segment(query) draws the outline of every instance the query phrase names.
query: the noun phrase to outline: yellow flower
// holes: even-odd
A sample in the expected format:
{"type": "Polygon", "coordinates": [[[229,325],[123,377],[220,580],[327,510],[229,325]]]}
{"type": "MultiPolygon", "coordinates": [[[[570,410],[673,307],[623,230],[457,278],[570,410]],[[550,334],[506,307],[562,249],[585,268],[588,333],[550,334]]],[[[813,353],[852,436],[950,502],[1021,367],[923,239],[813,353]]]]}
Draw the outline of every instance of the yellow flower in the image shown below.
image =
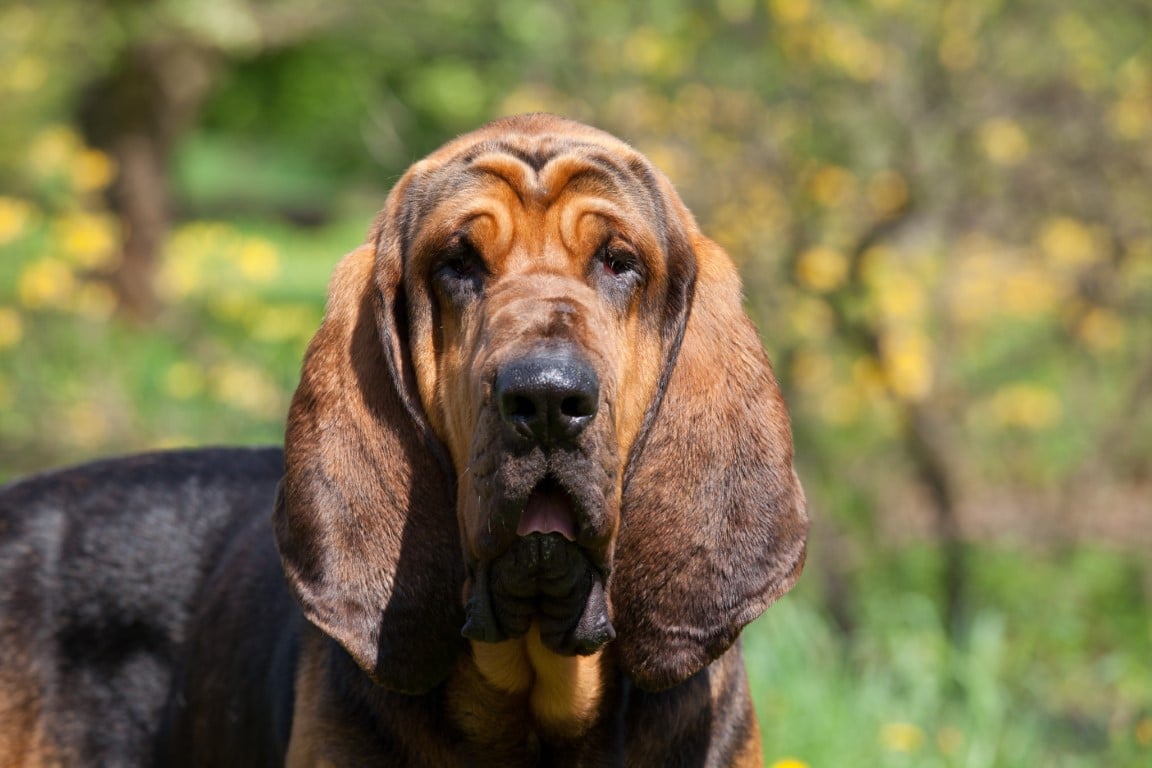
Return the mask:
{"type": "Polygon", "coordinates": [[[1110,110],[1108,115],[1110,127],[1114,134],[1124,139],[1135,140],[1145,136],[1152,128],[1152,69],[1142,61],[1141,56],[1132,56],[1119,70],[1118,77],[1120,92],[1119,97],[1110,110]]]}
{"type": "Polygon", "coordinates": [[[809,182],[809,194],[814,201],[826,207],[836,207],[846,204],[855,192],[856,178],[851,172],[839,166],[829,165],[821,168],[813,174],[809,182]]]}
{"type": "Polygon", "coordinates": [[[80,148],[81,142],[74,130],[61,124],[46,128],[33,138],[28,155],[28,162],[33,172],[40,176],[52,176],[66,171],[71,158],[80,148]]]}
{"type": "Polygon", "coordinates": [[[319,324],[319,318],[309,305],[293,305],[291,306],[273,306],[263,307],[258,311],[253,313],[250,332],[255,339],[272,342],[305,341],[314,334],[319,324]]]}
{"type": "Polygon", "coordinates": [[[895,320],[909,320],[922,316],[926,305],[925,291],[919,280],[906,272],[896,272],[892,271],[886,278],[873,286],[879,308],[884,317],[895,320]]]}
{"type": "Polygon", "coordinates": [[[111,266],[117,255],[118,238],[115,224],[109,217],[80,212],[67,215],[59,221],[57,228],[62,248],[74,264],[87,269],[97,269],[111,266]]]}
{"type": "Polygon", "coordinates": [[[1064,288],[1052,273],[1040,269],[1019,268],[1001,277],[998,286],[1000,309],[1010,314],[1026,317],[1039,315],[1053,310],[1064,293],[1064,288]]]}
{"type": "Polygon", "coordinates": [[[924,742],[924,732],[920,727],[914,724],[905,722],[893,722],[886,724],[881,728],[880,739],[885,748],[892,752],[909,753],[917,751],[924,742]]]}
{"type": "Polygon", "coordinates": [[[824,59],[838,68],[853,79],[860,81],[876,80],[883,73],[886,61],[886,49],[863,34],[858,28],[845,24],[824,24],[817,27],[816,42],[824,59]]]}
{"type": "Polygon", "coordinates": [[[24,234],[33,211],[31,204],[23,200],[9,197],[0,197],[0,246],[15,241],[24,234]]]}
{"type": "Polygon", "coordinates": [[[801,283],[807,287],[820,292],[832,291],[842,286],[848,277],[849,265],[847,257],[838,250],[825,246],[816,246],[803,252],[798,259],[796,269],[797,276],[801,283]]]}
{"type": "Polygon", "coordinates": [[[92,192],[104,189],[112,182],[116,175],[116,166],[114,161],[102,151],[94,149],[84,149],[78,153],[74,159],[71,169],[71,177],[74,188],[80,192],[92,192]]]}
{"type": "Polygon", "coordinates": [[[176,299],[189,297],[199,291],[203,284],[203,271],[197,259],[177,257],[174,253],[163,265],[159,275],[158,286],[161,292],[169,298],[176,299]]]}
{"type": "Polygon", "coordinates": [[[994,420],[1002,426],[1015,427],[1032,430],[1041,430],[1057,424],[1062,416],[1062,407],[1059,397],[1049,389],[1038,385],[1025,383],[1007,385],[995,394],[991,402],[991,414],[994,420]]]}
{"type": "Polygon", "coordinates": [[[43,60],[35,56],[25,55],[17,59],[10,66],[6,79],[6,84],[12,91],[26,93],[35,91],[41,87],[48,78],[48,69],[43,60]]]}
{"type": "Polygon", "coordinates": [[[894,251],[886,245],[875,245],[870,247],[861,254],[859,268],[861,276],[867,285],[874,289],[885,280],[894,268],[894,251]]]}
{"type": "Polygon", "coordinates": [[[0,307],[0,349],[12,347],[19,343],[23,335],[23,325],[21,316],[15,309],[8,307],[0,307]]]}
{"type": "Polygon", "coordinates": [[[1143,747],[1147,747],[1152,746],[1152,717],[1143,717],[1135,724],[1134,732],[1137,742],[1143,747]]]}
{"type": "Polygon", "coordinates": [[[27,264],[19,277],[17,283],[17,294],[22,304],[28,308],[59,307],[71,299],[75,292],[76,284],[74,275],[65,263],[57,259],[47,258],[27,264]]]}
{"type": "Polygon", "coordinates": [[[979,129],[979,139],[984,152],[991,161],[999,165],[1008,166],[1018,165],[1028,154],[1030,147],[1027,135],[1018,123],[1008,118],[994,118],[984,122],[979,129]]]}
{"type": "Polygon", "coordinates": [[[1118,100],[1111,108],[1108,113],[1109,125],[1114,134],[1123,139],[1134,140],[1138,139],[1145,135],[1152,126],[1152,102],[1138,97],[1130,97],[1126,96],[1118,100]]]}
{"type": "Polygon", "coordinates": [[[881,338],[882,365],[889,387],[893,394],[903,400],[912,401],[922,400],[931,390],[933,382],[929,340],[921,332],[905,330],[898,333],[890,333],[881,338]]]}
{"type": "Polygon", "coordinates": [[[1118,348],[1123,342],[1125,337],[1125,328],[1121,318],[1113,311],[1098,307],[1090,310],[1082,321],[1078,330],[1079,337],[1089,346],[1099,350],[1109,350],[1118,348]]]}
{"type": "Polygon", "coordinates": [[[252,238],[244,242],[238,254],[237,261],[241,274],[248,280],[259,283],[266,283],[275,277],[279,269],[278,253],[271,243],[260,239],[252,238]]]}
{"type": "Polygon", "coordinates": [[[769,7],[772,16],[780,22],[793,24],[805,21],[811,16],[813,4],[812,0],[770,0],[769,7]]]}
{"type": "Polygon", "coordinates": [[[1054,217],[1046,220],[1041,227],[1036,239],[1044,255],[1057,267],[1080,267],[1094,262],[1099,254],[1096,237],[1090,228],[1079,220],[1069,217],[1054,217]]]}
{"type": "Polygon", "coordinates": [[[770,768],[809,768],[809,764],[802,760],[791,757],[786,757],[777,760],[770,764],[770,768]]]}
{"type": "Polygon", "coordinates": [[[871,357],[860,357],[852,365],[852,379],[854,388],[866,398],[875,398],[884,394],[886,382],[883,369],[878,361],[871,357]]]}
{"type": "Polygon", "coordinates": [[[214,395],[221,401],[238,409],[262,417],[270,417],[278,415],[280,408],[280,394],[275,386],[262,371],[254,367],[239,363],[227,363],[214,369],[211,376],[214,395]]]}

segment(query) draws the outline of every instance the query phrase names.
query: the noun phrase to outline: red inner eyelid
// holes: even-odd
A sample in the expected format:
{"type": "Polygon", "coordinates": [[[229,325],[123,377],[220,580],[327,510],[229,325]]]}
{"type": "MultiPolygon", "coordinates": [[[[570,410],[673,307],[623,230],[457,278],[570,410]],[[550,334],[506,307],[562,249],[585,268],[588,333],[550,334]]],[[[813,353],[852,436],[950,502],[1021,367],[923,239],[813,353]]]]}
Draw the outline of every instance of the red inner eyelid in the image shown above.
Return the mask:
{"type": "Polygon", "coordinates": [[[633,248],[626,242],[616,237],[612,237],[605,241],[598,252],[598,256],[601,260],[605,270],[613,274],[618,274],[623,270],[619,267],[635,269],[638,262],[638,256],[633,248]]]}

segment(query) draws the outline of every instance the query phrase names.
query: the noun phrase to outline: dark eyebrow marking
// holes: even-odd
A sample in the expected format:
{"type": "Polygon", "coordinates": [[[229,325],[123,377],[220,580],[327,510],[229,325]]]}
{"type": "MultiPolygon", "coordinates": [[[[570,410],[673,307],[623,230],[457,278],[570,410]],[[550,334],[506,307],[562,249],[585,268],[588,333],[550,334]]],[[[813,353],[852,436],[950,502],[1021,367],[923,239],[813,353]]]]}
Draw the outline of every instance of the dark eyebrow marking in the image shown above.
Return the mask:
{"type": "MultiPolygon", "coordinates": [[[[598,176],[603,176],[620,191],[626,190],[631,186],[629,176],[613,156],[597,151],[586,151],[579,156],[594,167],[573,176],[574,179],[585,175],[598,176]]],[[[582,147],[591,147],[591,145],[583,145],[582,147]]]]}
{"type": "Polygon", "coordinates": [[[539,147],[531,151],[505,143],[501,143],[495,148],[514,157],[530,167],[534,172],[539,173],[547,163],[559,154],[558,148],[552,147],[547,148],[539,147]]]}
{"type": "Polygon", "coordinates": [[[666,207],[664,197],[661,193],[659,182],[650,165],[640,157],[633,157],[629,163],[629,169],[636,178],[640,180],[640,185],[646,193],[653,210],[653,219],[658,225],[658,230],[663,244],[667,249],[669,241],[669,213],[666,207]]]}

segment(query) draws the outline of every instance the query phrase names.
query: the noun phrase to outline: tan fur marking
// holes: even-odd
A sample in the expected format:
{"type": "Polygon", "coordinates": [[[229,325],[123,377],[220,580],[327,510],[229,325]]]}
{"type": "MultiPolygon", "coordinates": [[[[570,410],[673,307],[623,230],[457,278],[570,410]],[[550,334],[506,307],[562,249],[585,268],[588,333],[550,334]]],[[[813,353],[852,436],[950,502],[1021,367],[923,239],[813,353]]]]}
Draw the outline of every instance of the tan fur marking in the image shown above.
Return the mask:
{"type": "Polygon", "coordinates": [[[734,757],[733,768],[764,768],[761,739],[758,723],[754,718],[749,735],[743,746],[743,750],[734,757]]]}
{"type": "MultiPolygon", "coordinates": [[[[742,663],[737,664],[731,663],[730,656],[712,665],[713,673],[710,677],[710,695],[713,711],[722,711],[732,705],[731,699],[733,685],[738,681],[742,682],[742,686],[745,691],[750,691],[746,669],[742,663]]],[[[745,740],[740,749],[733,757],[732,768],[762,768],[763,762],[762,747],[758,721],[750,698],[746,705],[753,710],[750,713],[751,720],[745,740]]]]}
{"type": "Polygon", "coordinates": [[[10,643],[5,663],[0,668],[0,768],[48,768],[62,765],[62,761],[53,748],[50,740],[47,736],[43,702],[38,687],[34,682],[33,665],[27,654],[21,652],[20,639],[13,640],[8,633],[0,632],[0,642],[10,643]]]}
{"type": "Polygon", "coordinates": [[[319,765],[320,735],[322,728],[322,720],[319,714],[315,693],[321,689],[323,677],[320,661],[321,655],[315,652],[314,644],[305,641],[312,651],[301,654],[301,663],[297,670],[296,683],[296,692],[293,711],[292,728],[285,762],[286,768],[302,768],[319,765]]]}
{"type": "Polygon", "coordinates": [[[292,727],[285,763],[286,768],[332,768],[342,762],[325,753],[328,745],[340,745],[355,735],[354,728],[342,727],[324,714],[326,699],[327,682],[324,670],[325,657],[318,634],[309,632],[304,639],[300,663],[297,669],[292,727]]]}
{"type": "Polygon", "coordinates": [[[602,695],[603,679],[600,653],[587,656],[560,656],[546,649],[541,641],[538,627],[534,624],[526,636],[526,647],[530,661],[536,673],[536,680],[530,696],[531,708],[538,721],[548,729],[572,735],[578,734],[587,728],[594,718],[602,695]]]}
{"type": "Polygon", "coordinates": [[[474,661],[481,674],[488,683],[502,692],[513,694],[524,694],[532,687],[534,679],[533,669],[526,654],[523,639],[513,639],[499,643],[471,642],[474,661]]]}
{"type": "Polygon", "coordinates": [[[54,757],[54,753],[44,733],[43,723],[39,719],[35,712],[16,712],[4,699],[0,701],[0,768],[55,768],[63,763],[54,757]]]}
{"type": "Polygon", "coordinates": [[[499,691],[512,695],[527,695],[532,713],[539,724],[551,731],[575,736],[587,728],[595,717],[602,694],[603,676],[601,655],[581,656],[560,656],[547,649],[541,641],[538,627],[534,624],[525,637],[496,644],[472,642],[473,660],[484,680],[499,691]]]}

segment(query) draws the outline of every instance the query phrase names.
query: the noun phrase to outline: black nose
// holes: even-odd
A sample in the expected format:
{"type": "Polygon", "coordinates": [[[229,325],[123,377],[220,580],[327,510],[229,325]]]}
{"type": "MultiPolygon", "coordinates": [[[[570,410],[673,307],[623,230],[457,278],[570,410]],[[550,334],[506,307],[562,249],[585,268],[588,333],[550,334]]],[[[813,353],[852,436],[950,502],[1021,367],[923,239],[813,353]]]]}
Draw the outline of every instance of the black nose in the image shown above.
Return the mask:
{"type": "Polygon", "coordinates": [[[520,358],[501,367],[496,376],[494,393],[502,420],[517,434],[545,444],[550,444],[575,438],[591,423],[597,412],[599,396],[599,383],[595,372],[587,362],[572,354],[555,352],[520,358]]]}

